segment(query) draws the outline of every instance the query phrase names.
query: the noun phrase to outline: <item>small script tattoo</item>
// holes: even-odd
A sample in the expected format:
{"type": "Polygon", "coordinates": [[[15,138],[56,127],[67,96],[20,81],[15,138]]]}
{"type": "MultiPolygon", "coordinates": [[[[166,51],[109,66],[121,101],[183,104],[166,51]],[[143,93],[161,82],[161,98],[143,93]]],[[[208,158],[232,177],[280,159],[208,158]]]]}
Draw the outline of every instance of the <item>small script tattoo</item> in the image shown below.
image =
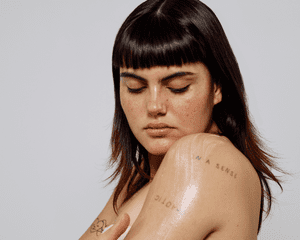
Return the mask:
{"type": "Polygon", "coordinates": [[[163,204],[165,207],[171,209],[169,210],[174,210],[178,212],[179,214],[183,215],[184,213],[185,212],[181,210],[176,207],[171,201],[167,200],[168,199],[159,195],[155,195],[154,200],[158,202],[159,203],[163,204]]]}
{"type": "Polygon", "coordinates": [[[92,233],[96,233],[97,236],[102,233],[107,225],[106,224],[106,220],[101,220],[98,218],[97,218],[92,225],[90,231],[92,233]]]}
{"type": "Polygon", "coordinates": [[[216,168],[221,170],[222,171],[226,173],[232,177],[237,178],[237,173],[235,173],[231,170],[228,168],[224,166],[219,165],[221,164],[216,164],[216,168]]]}
{"type": "MultiPolygon", "coordinates": [[[[215,166],[215,168],[220,170],[224,172],[228,175],[234,178],[237,178],[237,173],[236,173],[227,167],[224,166],[219,164],[218,162],[215,166]]],[[[205,162],[204,160],[202,161],[206,163],[205,164],[209,165],[211,164],[209,159],[208,158],[205,162]]],[[[197,155],[196,160],[201,161],[202,159],[202,157],[198,156],[197,155]]]]}

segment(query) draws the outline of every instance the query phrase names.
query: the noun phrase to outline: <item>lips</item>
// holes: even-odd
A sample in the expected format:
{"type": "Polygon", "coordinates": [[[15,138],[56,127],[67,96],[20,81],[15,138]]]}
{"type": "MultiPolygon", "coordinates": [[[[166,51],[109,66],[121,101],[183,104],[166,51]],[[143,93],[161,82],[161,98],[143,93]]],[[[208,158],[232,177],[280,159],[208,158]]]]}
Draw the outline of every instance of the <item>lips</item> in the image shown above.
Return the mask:
{"type": "Polygon", "coordinates": [[[164,123],[149,123],[145,128],[145,129],[149,136],[154,137],[163,137],[169,134],[174,128],[164,123]]]}
{"type": "Polygon", "coordinates": [[[164,123],[150,123],[144,128],[147,129],[159,129],[170,128],[174,128],[164,123]]]}

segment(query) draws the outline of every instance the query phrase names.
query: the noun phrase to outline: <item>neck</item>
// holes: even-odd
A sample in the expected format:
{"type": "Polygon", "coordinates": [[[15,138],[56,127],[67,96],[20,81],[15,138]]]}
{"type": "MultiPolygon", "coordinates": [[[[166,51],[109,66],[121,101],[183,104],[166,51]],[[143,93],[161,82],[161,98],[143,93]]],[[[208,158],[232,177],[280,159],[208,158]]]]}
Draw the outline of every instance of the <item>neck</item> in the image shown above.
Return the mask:
{"type": "Polygon", "coordinates": [[[216,123],[213,121],[206,132],[208,133],[215,134],[220,134],[221,132],[218,127],[216,123]]]}
{"type": "Polygon", "coordinates": [[[151,180],[149,181],[152,181],[162,161],[164,157],[164,155],[153,155],[149,153],[148,154],[150,169],[150,174],[151,180]]]}

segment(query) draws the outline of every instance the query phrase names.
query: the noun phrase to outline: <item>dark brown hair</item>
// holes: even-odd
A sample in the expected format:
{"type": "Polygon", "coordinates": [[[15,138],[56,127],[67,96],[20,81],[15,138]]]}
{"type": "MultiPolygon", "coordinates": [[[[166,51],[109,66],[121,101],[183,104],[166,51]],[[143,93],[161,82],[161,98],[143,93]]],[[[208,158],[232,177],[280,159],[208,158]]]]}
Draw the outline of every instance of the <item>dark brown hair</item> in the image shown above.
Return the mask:
{"type": "Polygon", "coordinates": [[[128,200],[150,180],[150,168],[148,160],[148,153],[142,145],[136,139],[129,126],[121,105],[119,92],[120,86],[120,67],[145,68],[150,68],[154,66],[183,66],[181,64],[201,62],[208,68],[213,82],[220,86],[222,90],[222,101],[214,107],[212,118],[216,123],[223,135],[227,137],[250,161],[258,174],[261,184],[262,194],[258,233],[261,226],[265,198],[268,202],[266,211],[267,216],[270,211],[273,197],[267,180],[274,180],[282,190],[281,181],[269,170],[272,168],[282,172],[276,165],[271,155],[267,153],[259,135],[251,121],[249,115],[244,86],[238,64],[220,22],[210,8],[198,0],[148,0],[137,7],[127,18],[119,30],[114,44],[112,61],[115,97],[115,109],[111,142],[112,153],[110,162],[110,166],[118,165],[115,171],[110,177],[111,182],[120,176],[114,195],[113,204],[116,214],[118,209],[117,200],[122,190],[129,180],[123,204],[128,200]]]}

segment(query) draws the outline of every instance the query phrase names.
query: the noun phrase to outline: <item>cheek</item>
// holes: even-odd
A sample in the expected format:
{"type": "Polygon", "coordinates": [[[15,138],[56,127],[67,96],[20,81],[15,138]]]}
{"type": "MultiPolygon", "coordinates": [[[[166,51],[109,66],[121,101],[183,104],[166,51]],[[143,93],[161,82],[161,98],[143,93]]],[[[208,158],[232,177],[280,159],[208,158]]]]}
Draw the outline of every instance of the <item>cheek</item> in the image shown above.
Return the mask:
{"type": "Polygon", "coordinates": [[[132,124],[132,122],[137,120],[141,115],[142,114],[142,110],[141,101],[138,100],[132,97],[127,94],[120,94],[120,99],[122,108],[130,125],[132,124]]]}
{"type": "Polygon", "coordinates": [[[128,98],[124,92],[124,89],[123,91],[121,87],[120,94],[120,98],[121,106],[127,118],[128,118],[128,113],[129,115],[132,110],[130,103],[130,99],[128,98]]]}
{"type": "Polygon", "coordinates": [[[124,112],[128,120],[131,118],[132,112],[134,109],[130,103],[130,100],[126,98],[122,97],[124,98],[121,98],[121,105],[124,112]]]}
{"type": "Polygon", "coordinates": [[[177,104],[177,111],[183,115],[187,116],[191,116],[199,114],[205,111],[207,104],[207,100],[200,97],[193,97],[195,98],[186,99],[179,104],[177,104]]]}
{"type": "Polygon", "coordinates": [[[198,126],[200,122],[201,123],[205,124],[211,117],[212,107],[210,96],[197,96],[199,97],[195,97],[187,99],[186,99],[179,104],[177,104],[175,108],[176,110],[177,116],[179,117],[181,122],[187,127],[193,127],[198,126]]]}

